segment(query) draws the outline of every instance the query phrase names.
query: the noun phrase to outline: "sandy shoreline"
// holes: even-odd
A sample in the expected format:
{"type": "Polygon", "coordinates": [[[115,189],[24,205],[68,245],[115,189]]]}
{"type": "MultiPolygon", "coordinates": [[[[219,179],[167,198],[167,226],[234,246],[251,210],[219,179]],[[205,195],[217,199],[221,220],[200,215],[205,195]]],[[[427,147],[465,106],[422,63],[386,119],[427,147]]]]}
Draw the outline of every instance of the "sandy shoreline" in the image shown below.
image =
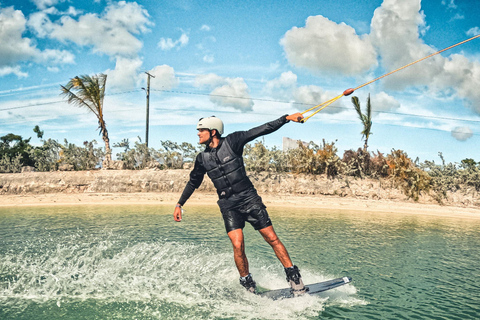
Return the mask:
{"type": "MultiPolygon", "coordinates": [[[[386,200],[378,200],[347,198],[328,196],[284,195],[263,194],[262,198],[268,207],[283,207],[322,208],[332,210],[339,210],[356,211],[366,213],[385,213],[412,214],[480,220],[480,208],[468,208],[452,206],[442,206],[435,204],[426,204],[410,202],[386,200]]],[[[164,192],[160,193],[73,193],[69,194],[61,193],[15,195],[0,195],[0,207],[45,206],[110,205],[161,205],[174,206],[180,195],[179,193],[171,193],[164,192]]],[[[189,200],[186,205],[216,205],[217,194],[197,192],[189,200]]]]}

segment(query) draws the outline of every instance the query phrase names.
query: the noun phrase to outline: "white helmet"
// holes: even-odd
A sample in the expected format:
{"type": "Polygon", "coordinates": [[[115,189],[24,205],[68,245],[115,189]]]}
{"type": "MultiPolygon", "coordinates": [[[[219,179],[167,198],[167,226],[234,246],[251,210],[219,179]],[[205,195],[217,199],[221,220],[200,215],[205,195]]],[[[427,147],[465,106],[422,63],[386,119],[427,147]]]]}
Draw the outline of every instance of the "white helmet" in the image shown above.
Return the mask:
{"type": "Polygon", "coordinates": [[[217,134],[222,135],[224,131],[224,125],[222,121],[214,116],[210,116],[212,117],[202,118],[200,119],[197,125],[197,130],[202,129],[214,130],[215,129],[219,133],[217,134]]]}

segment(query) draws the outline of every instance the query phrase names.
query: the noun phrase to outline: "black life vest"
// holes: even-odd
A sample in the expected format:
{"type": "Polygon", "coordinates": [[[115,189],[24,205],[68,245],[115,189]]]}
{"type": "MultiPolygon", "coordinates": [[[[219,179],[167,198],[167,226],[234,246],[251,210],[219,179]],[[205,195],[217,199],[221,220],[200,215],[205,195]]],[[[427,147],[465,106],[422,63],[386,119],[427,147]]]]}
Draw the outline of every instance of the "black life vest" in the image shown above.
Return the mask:
{"type": "Polygon", "coordinates": [[[225,138],[219,147],[220,148],[202,152],[203,165],[207,172],[207,174],[212,181],[220,198],[229,198],[233,193],[237,193],[245,190],[253,186],[253,185],[247,175],[242,157],[235,154],[232,150],[226,139],[225,138]]]}

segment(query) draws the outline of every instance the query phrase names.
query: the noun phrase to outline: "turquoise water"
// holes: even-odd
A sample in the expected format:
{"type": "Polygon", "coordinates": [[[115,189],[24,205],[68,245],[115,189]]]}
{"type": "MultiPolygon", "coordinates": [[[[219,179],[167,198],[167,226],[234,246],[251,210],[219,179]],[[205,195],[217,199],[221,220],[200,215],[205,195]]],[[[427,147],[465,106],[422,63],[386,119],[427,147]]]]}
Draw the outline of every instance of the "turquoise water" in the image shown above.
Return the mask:
{"type": "MultiPolygon", "coordinates": [[[[218,209],[214,206],[188,207],[181,224],[172,220],[172,206],[80,206],[75,207],[52,207],[0,208],[0,319],[478,319],[480,314],[479,262],[480,250],[480,221],[412,215],[375,214],[307,209],[269,209],[275,228],[301,271],[305,282],[315,282],[351,275],[353,283],[318,295],[280,301],[273,301],[246,293],[238,283],[238,276],[218,209]]],[[[249,226],[246,230],[246,248],[254,278],[261,287],[274,289],[286,286],[282,268],[270,248],[249,226]]]]}

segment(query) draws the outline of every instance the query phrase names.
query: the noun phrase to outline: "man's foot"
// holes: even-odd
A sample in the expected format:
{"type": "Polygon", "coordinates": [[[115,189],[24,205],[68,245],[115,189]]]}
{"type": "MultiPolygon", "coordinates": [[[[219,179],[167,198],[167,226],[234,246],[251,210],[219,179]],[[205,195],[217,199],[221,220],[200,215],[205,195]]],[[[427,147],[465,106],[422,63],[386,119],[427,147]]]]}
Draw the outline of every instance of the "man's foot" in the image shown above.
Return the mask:
{"type": "Polygon", "coordinates": [[[286,278],[291,288],[294,295],[299,295],[305,293],[307,290],[303,282],[297,266],[291,266],[293,267],[285,268],[285,271],[287,278],[286,278]]]}
{"type": "Polygon", "coordinates": [[[251,274],[249,274],[245,277],[240,277],[240,284],[248,291],[252,293],[255,293],[256,288],[256,284],[254,280],[253,279],[251,274]]]}

